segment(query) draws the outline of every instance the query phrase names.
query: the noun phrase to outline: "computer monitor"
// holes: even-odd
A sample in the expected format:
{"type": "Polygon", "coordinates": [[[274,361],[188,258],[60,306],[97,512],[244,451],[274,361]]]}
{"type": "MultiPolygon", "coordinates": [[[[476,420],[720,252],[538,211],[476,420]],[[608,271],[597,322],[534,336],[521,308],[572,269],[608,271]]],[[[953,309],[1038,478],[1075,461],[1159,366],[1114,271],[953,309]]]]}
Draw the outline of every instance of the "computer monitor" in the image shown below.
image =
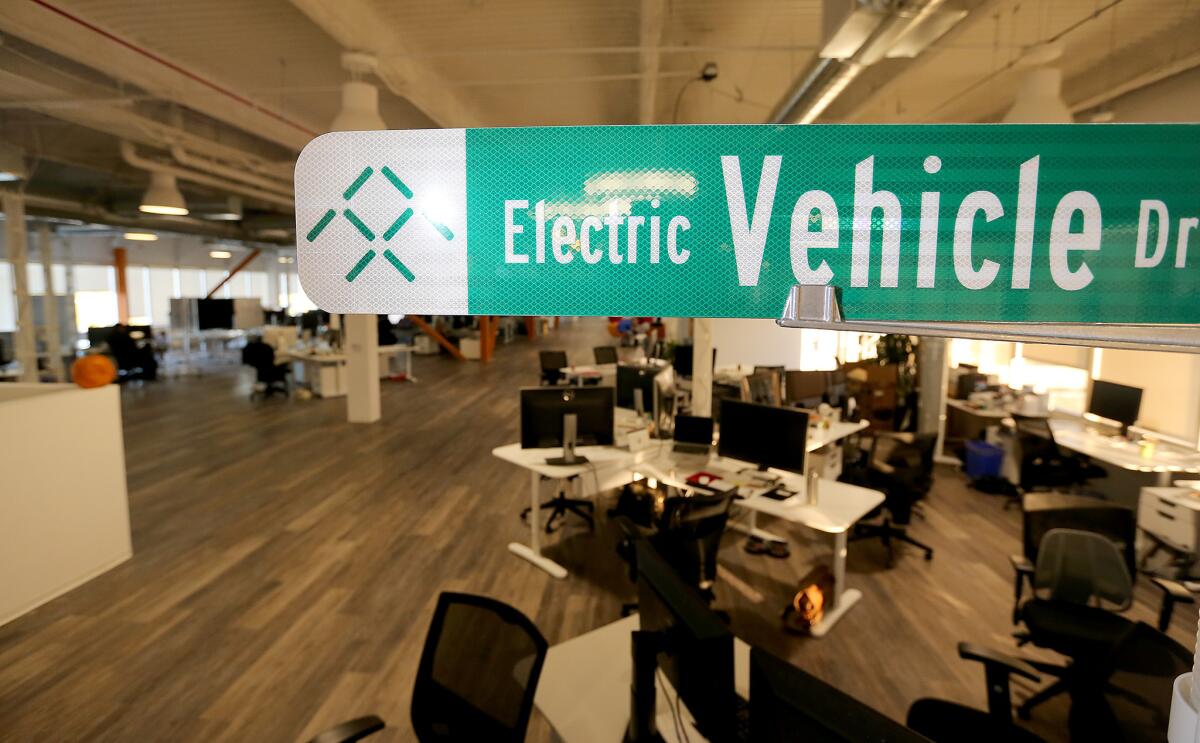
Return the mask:
{"type": "Polygon", "coordinates": [[[972,393],[985,391],[988,385],[987,376],[985,375],[973,372],[968,372],[958,375],[956,391],[958,399],[968,399],[972,393]]]}
{"type": "Polygon", "coordinates": [[[1120,423],[1123,430],[1137,421],[1139,415],[1143,389],[1101,380],[1094,380],[1088,407],[1088,412],[1098,417],[1120,423]]]}
{"type": "Polygon", "coordinates": [[[807,743],[857,743],[861,741],[887,741],[891,743],[928,743],[926,738],[806,672],[758,648],[751,648],[750,705],[750,740],[767,742],[803,740],[807,743]]]}
{"type": "Polygon", "coordinates": [[[595,363],[599,365],[618,364],[618,352],[616,347],[612,346],[598,346],[593,349],[595,363]]]}
{"type": "Polygon", "coordinates": [[[653,402],[655,391],[655,377],[664,371],[664,367],[647,365],[619,364],[617,368],[616,387],[616,406],[639,411],[638,400],[638,392],[640,392],[640,412],[644,413],[653,410],[653,402]]]}
{"type": "Polygon", "coordinates": [[[690,345],[682,345],[674,347],[673,366],[676,373],[681,377],[686,378],[690,378],[693,373],[693,356],[694,346],[690,345]]]}
{"type": "Polygon", "coordinates": [[[89,348],[96,349],[105,345],[114,330],[114,326],[109,326],[101,327],[93,326],[88,328],[86,332],[89,348]]]}
{"type": "Polygon", "coordinates": [[[796,409],[763,405],[727,399],[722,401],[718,453],[722,457],[735,459],[757,464],[761,470],[771,467],[798,473],[805,473],[806,443],[809,418],[807,413],[796,409]]]}
{"type": "Polygon", "coordinates": [[[734,684],[733,635],[719,617],[646,540],[638,538],[635,542],[640,630],[634,634],[633,649],[634,675],[629,740],[650,740],[654,731],[655,669],[661,670],[691,714],[700,733],[710,741],[731,741],[735,736],[738,701],[734,684]]]}
{"type": "Polygon", "coordinates": [[[706,417],[686,415],[676,415],[674,423],[674,438],[677,443],[696,444],[710,447],[713,441],[714,423],[712,417],[706,417]]]}
{"type": "Polygon", "coordinates": [[[521,389],[521,448],[537,448],[564,447],[563,457],[548,458],[547,462],[553,464],[573,464],[588,461],[574,453],[575,445],[614,445],[613,387],[540,387],[521,389]]]}
{"type": "Polygon", "coordinates": [[[196,300],[198,330],[226,329],[234,329],[234,305],[232,299],[213,299],[204,298],[196,300]]]}
{"type": "Polygon", "coordinates": [[[13,362],[15,353],[14,344],[14,333],[10,332],[0,332],[0,367],[13,362]]]}

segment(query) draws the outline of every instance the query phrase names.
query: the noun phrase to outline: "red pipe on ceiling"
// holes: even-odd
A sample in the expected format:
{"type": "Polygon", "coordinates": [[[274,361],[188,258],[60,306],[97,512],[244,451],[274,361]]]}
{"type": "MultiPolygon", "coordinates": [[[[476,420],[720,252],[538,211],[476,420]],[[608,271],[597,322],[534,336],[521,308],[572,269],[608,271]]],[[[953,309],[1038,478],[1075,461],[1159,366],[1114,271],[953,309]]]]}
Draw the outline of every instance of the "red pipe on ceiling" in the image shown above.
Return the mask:
{"type": "Polygon", "coordinates": [[[130,50],[147,58],[261,113],[301,132],[315,137],[317,133],[284,117],[278,113],[262,107],[250,100],[201,76],[128,41],[44,0],[30,0],[38,5],[102,36],[130,50]]]}

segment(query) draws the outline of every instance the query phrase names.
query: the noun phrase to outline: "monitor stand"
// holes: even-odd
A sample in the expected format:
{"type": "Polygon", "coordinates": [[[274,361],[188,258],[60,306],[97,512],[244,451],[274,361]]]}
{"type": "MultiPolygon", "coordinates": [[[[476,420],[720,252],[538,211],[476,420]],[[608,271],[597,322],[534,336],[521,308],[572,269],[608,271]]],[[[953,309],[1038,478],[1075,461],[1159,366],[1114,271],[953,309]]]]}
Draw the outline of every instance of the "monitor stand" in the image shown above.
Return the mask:
{"type": "Polygon", "coordinates": [[[659,633],[637,630],[632,632],[633,676],[630,690],[631,696],[630,720],[624,739],[625,743],[664,743],[662,736],[658,733],[656,725],[656,696],[657,692],[655,678],[657,667],[657,655],[663,643],[659,633]]]}
{"type": "Polygon", "coordinates": [[[563,416],[563,453],[561,457],[547,458],[546,463],[550,465],[561,466],[567,466],[588,463],[587,458],[581,455],[577,455],[575,451],[577,436],[577,416],[573,414],[568,414],[563,416]]]}
{"type": "Polygon", "coordinates": [[[639,418],[645,418],[645,407],[643,389],[633,389],[633,398],[634,410],[639,418]]]}

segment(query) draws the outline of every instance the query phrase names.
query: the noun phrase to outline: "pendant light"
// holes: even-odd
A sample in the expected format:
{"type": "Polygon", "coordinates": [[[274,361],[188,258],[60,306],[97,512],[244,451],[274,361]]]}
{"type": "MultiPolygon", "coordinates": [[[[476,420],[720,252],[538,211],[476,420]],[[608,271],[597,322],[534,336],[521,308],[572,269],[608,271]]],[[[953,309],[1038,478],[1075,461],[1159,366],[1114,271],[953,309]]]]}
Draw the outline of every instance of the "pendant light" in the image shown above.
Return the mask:
{"type": "Polygon", "coordinates": [[[178,189],[175,176],[165,172],[151,172],[151,181],[139,205],[139,211],[146,213],[162,215],[179,216],[187,215],[189,211],[183,196],[178,189]]]}
{"type": "Polygon", "coordinates": [[[359,78],[363,75],[373,72],[376,66],[375,58],[371,55],[355,52],[347,52],[342,55],[342,65],[351,75],[352,79],[343,83],[341,90],[341,109],[330,126],[330,131],[355,131],[384,130],[388,128],[379,111],[379,92],[376,86],[359,78]]]}

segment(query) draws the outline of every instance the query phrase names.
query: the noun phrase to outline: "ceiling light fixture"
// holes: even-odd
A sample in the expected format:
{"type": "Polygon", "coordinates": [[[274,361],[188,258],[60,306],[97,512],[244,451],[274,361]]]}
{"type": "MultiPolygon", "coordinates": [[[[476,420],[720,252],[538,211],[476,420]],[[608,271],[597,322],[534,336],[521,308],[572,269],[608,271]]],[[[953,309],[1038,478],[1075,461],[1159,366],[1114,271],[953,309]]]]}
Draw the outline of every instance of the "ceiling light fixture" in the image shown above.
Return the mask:
{"type": "Polygon", "coordinates": [[[345,52],[341,59],[343,67],[351,73],[351,80],[344,82],[341,89],[341,109],[330,125],[330,131],[361,131],[384,130],[388,128],[379,111],[379,92],[376,86],[361,79],[363,75],[373,73],[376,68],[376,59],[371,55],[358,52],[345,52]]]}
{"type": "Polygon", "coordinates": [[[159,238],[157,234],[149,232],[132,231],[128,231],[123,233],[123,239],[128,241],[149,242],[157,241],[159,238]]]}
{"type": "Polygon", "coordinates": [[[210,258],[221,259],[227,259],[232,257],[232,252],[225,250],[213,250],[209,252],[210,258]]]}
{"type": "Polygon", "coordinates": [[[226,205],[224,211],[220,211],[209,213],[204,215],[207,219],[219,221],[235,221],[243,219],[243,207],[241,198],[237,196],[229,196],[226,201],[226,205]]]}
{"type": "Polygon", "coordinates": [[[139,206],[139,211],[158,215],[183,216],[189,213],[185,200],[176,183],[175,176],[168,172],[151,172],[151,181],[145,193],[139,206]]]}
{"type": "Polygon", "coordinates": [[[278,263],[283,264],[290,264],[294,263],[294,258],[290,256],[279,256],[277,259],[278,263]]]}
{"type": "Polygon", "coordinates": [[[23,180],[28,176],[23,152],[20,148],[0,142],[0,182],[13,182],[23,180]]]}

